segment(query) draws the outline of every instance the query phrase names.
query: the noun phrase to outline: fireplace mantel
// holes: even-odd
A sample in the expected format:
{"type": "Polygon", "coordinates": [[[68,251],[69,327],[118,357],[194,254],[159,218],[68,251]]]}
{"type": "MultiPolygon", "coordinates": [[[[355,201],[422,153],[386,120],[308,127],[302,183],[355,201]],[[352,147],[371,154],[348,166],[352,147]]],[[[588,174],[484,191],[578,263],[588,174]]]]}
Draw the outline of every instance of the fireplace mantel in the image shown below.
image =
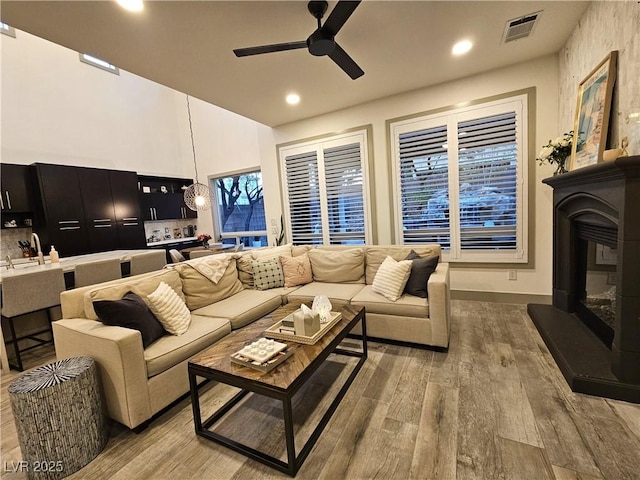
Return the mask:
{"type": "Polygon", "coordinates": [[[553,305],[528,305],[528,311],[568,382],[575,391],[610,397],[640,403],[640,156],[620,158],[614,161],[597,164],[542,180],[553,189],[553,305]],[[610,350],[597,339],[591,338],[594,334],[584,326],[576,313],[580,296],[584,287],[584,280],[579,277],[585,273],[587,240],[592,240],[617,249],[615,334],[610,350]]]}

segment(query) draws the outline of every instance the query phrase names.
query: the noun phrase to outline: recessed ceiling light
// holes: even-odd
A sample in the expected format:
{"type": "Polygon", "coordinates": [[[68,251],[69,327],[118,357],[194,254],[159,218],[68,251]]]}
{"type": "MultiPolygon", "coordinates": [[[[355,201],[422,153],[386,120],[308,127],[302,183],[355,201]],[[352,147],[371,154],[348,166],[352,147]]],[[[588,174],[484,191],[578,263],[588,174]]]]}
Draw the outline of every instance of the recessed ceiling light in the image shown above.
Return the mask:
{"type": "Polygon", "coordinates": [[[455,55],[462,55],[470,51],[473,45],[471,41],[467,40],[463,40],[463,41],[458,42],[454,45],[452,49],[452,53],[455,55]]]}
{"type": "Polygon", "coordinates": [[[300,96],[294,93],[291,93],[286,96],[286,102],[291,105],[295,105],[299,103],[300,101],[300,96]]]}
{"type": "Polygon", "coordinates": [[[118,4],[127,10],[131,11],[138,12],[143,10],[143,1],[141,0],[116,0],[118,4]]]}

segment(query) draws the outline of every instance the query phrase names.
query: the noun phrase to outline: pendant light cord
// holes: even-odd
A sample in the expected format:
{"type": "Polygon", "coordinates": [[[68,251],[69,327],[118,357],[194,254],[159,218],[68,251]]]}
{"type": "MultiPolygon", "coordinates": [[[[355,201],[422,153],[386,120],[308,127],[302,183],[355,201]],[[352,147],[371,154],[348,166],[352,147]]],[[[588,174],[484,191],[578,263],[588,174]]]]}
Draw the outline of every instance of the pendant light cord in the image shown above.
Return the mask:
{"type": "Polygon", "coordinates": [[[196,158],[194,139],[193,135],[193,131],[191,115],[189,99],[189,95],[186,96],[187,102],[188,115],[189,123],[190,133],[192,148],[194,164],[195,172],[195,179],[196,183],[199,183],[198,178],[198,174],[196,158]]]}

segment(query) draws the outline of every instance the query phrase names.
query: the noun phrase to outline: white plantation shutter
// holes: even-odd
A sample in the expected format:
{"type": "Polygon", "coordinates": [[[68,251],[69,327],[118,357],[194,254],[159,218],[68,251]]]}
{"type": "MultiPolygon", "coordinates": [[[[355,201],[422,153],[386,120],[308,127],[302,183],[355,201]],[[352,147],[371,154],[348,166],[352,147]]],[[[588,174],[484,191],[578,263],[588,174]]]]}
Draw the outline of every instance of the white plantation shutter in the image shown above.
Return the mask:
{"type": "Polygon", "coordinates": [[[291,240],[295,245],[308,244],[366,244],[369,237],[369,211],[367,189],[366,154],[366,131],[329,137],[321,141],[283,147],[279,149],[283,170],[282,182],[285,195],[285,204],[287,228],[291,240]]]}
{"type": "Polygon", "coordinates": [[[458,165],[460,244],[462,250],[494,249],[515,250],[517,231],[516,205],[517,163],[518,156],[516,140],[516,112],[502,114],[458,123],[458,165]]]}
{"type": "Polygon", "coordinates": [[[355,143],[342,146],[334,147],[323,150],[328,219],[329,227],[329,244],[356,243],[365,244],[365,222],[362,166],[360,144],[355,143]]]}
{"type": "Polygon", "coordinates": [[[286,180],[289,199],[290,226],[293,244],[323,244],[322,240],[320,191],[318,173],[317,155],[314,151],[285,157],[286,180]]]}
{"type": "Polygon", "coordinates": [[[527,214],[527,189],[525,161],[527,149],[526,129],[526,94],[510,98],[427,116],[389,123],[391,130],[397,237],[405,244],[436,242],[440,244],[446,261],[501,262],[526,262],[527,214]]]}
{"type": "Polygon", "coordinates": [[[448,248],[450,243],[449,232],[448,197],[448,160],[447,151],[444,147],[447,141],[447,125],[405,133],[399,136],[399,168],[403,225],[402,235],[404,244],[419,243],[439,243],[442,248],[448,248]]]}

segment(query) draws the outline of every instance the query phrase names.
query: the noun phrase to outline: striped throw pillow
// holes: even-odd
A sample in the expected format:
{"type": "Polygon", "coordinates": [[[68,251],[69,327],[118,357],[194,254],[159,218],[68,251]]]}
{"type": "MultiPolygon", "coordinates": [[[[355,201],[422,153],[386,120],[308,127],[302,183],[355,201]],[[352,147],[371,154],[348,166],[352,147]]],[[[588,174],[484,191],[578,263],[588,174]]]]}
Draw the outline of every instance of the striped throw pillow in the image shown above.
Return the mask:
{"type": "Polygon", "coordinates": [[[176,293],[171,287],[164,282],[161,282],[155,291],[154,291],[147,296],[147,301],[149,308],[168,333],[175,335],[182,335],[188,330],[191,318],[189,310],[185,303],[176,293]]]}
{"type": "Polygon", "coordinates": [[[410,274],[412,262],[408,260],[397,261],[390,256],[387,256],[378,269],[374,278],[372,285],[372,289],[375,293],[379,293],[388,299],[395,302],[399,299],[402,294],[410,274]]]}

